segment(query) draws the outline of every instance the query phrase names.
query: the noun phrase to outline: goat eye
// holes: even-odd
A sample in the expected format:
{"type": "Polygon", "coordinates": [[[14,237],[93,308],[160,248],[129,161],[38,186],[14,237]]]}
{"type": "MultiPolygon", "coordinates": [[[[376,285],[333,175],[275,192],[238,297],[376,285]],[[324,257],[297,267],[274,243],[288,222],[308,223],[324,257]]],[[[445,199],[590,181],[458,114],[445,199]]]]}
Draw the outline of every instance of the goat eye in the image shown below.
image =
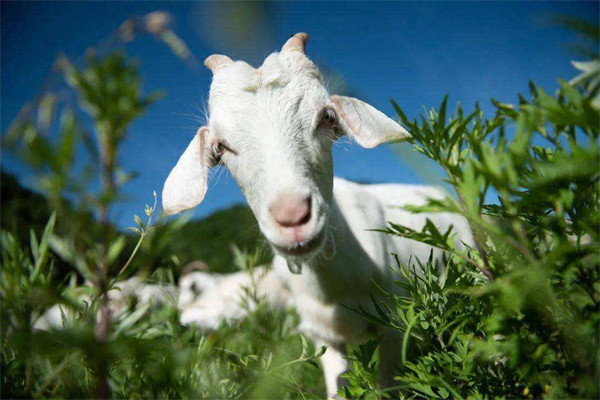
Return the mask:
{"type": "Polygon", "coordinates": [[[335,110],[331,108],[327,107],[322,110],[320,114],[317,128],[324,129],[329,131],[335,129],[337,124],[337,116],[335,110]]]}
{"type": "Polygon", "coordinates": [[[213,150],[216,156],[220,157],[223,153],[228,152],[234,152],[223,142],[219,142],[221,141],[217,142],[216,142],[213,147],[213,150]]]}
{"type": "Polygon", "coordinates": [[[330,124],[335,124],[336,120],[336,118],[335,111],[329,108],[327,109],[326,109],[323,115],[323,120],[330,124]]]}
{"type": "Polygon", "coordinates": [[[214,143],[212,147],[212,164],[213,166],[217,165],[221,162],[223,154],[228,153],[235,155],[237,155],[237,153],[228,146],[225,142],[220,141],[215,143],[214,143]]]}
{"type": "Polygon", "coordinates": [[[222,156],[225,151],[228,148],[221,142],[217,142],[213,144],[212,151],[212,155],[211,166],[215,166],[221,163],[222,156]]]}

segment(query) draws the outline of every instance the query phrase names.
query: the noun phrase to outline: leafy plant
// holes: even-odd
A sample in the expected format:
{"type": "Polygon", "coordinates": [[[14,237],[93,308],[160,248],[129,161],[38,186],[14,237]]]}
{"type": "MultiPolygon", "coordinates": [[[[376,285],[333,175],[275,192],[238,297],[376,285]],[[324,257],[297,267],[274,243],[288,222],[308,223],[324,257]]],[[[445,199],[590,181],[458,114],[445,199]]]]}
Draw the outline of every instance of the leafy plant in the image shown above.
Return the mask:
{"type": "MultiPolygon", "coordinates": [[[[389,234],[416,240],[447,251],[443,273],[432,261],[399,266],[398,286],[404,291],[402,296],[388,293],[383,315],[364,315],[405,333],[402,351],[403,362],[396,378],[400,395],[409,398],[567,398],[597,398],[599,374],[600,238],[600,154],[598,146],[600,115],[598,102],[600,71],[595,66],[599,59],[597,53],[593,61],[573,64],[583,72],[570,82],[560,81],[560,89],[553,95],[531,83],[529,100],[520,95],[517,106],[492,100],[497,112],[491,119],[485,119],[479,107],[467,115],[459,105],[453,115],[448,116],[447,96],[438,108],[411,121],[395,104],[401,123],[412,133],[415,149],[441,166],[456,196],[407,209],[413,212],[451,212],[464,215],[473,230],[474,246],[464,249],[455,247],[452,232],[440,232],[429,222],[420,233],[392,222],[384,231],[389,234]]],[[[360,357],[353,353],[354,369],[348,375],[350,385],[344,392],[357,397],[364,393],[366,381],[361,377],[373,375],[371,357],[360,357]]],[[[390,394],[375,387],[369,394],[382,398],[390,394]]]]}

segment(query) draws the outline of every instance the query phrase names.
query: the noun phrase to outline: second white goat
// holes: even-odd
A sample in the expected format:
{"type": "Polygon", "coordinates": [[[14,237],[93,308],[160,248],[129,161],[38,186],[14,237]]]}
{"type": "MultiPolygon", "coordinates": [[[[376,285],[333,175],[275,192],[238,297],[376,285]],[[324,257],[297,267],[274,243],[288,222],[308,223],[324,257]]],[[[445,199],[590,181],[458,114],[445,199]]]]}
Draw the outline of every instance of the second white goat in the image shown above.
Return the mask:
{"type": "Polygon", "coordinates": [[[181,313],[180,320],[183,325],[195,325],[203,329],[216,329],[223,323],[234,323],[240,321],[250,312],[254,311],[259,301],[263,300],[273,309],[282,310],[292,305],[289,290],[273,272],[262,267],[258,267],[250,271],[243,271],[226,274],[218,274],[205,271],[194,271],[181,276],[178,286],[178,307],[181,313]]]}

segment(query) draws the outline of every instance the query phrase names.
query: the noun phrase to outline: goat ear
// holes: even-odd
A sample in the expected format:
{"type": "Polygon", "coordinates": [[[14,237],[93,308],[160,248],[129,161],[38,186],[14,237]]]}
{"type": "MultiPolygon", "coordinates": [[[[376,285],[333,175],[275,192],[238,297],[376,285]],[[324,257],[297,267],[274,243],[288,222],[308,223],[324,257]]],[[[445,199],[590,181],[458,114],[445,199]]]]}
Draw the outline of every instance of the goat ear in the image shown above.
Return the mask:
{"type": "Polygon", "coordinates": [[[362,147],[368,148],[372,148],[389,141],[396,140],[406,140],[411,137],[410,133],[404,128],[381,112],[370,105],[355,98],[333,95],[331,99],[339,119],[338,122],[344,133],[356,140],[362,147]]]}
{"type": "Polygon", "coordinates": [[[205,135],[208,130],[208,127],[201,127],[196,134],[170,173],[165,183],[162,194],[162,204],[165,215],[172,215],[192,208],[198,205],[204,198],[207,188],[207,183],[209,164],[205,142],[205,135]]]}

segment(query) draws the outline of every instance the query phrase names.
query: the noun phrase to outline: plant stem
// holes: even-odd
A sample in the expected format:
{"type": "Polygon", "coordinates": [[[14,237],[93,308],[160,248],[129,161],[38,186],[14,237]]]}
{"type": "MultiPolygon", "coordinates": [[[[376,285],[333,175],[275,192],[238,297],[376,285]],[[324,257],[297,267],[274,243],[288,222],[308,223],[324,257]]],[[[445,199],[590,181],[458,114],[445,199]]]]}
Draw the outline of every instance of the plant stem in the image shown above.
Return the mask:
{"type": "MultiPolygon", "coordinates": [[[[495,280],[493,275],[489,269],[489,261],[484,247],[483,247],[478,229],[474,229],[471,223],[470,218],[466,218],[473,232],[473,237],[475,244],[477,250],[483,262],[483,266],[478,264],[477,265],[481,272],[492,282],[495,280]]],[[[454,188],[459,200],[461,206],[464,210],[468,211],[466,204],[461,192],[458,189],[458,183],[452,174],[450,170],[446,165],[442,163],[441,165],[449,178],[454,188]]]]}
{"type": "Polygon", "coordinates": [[[148,216],[148,220],[144,229],[143,227],[139,239],[135,247],[130,256],[125,264],[121,269],[117,275],[118,276],[122,274],[127,268],[132,261],[139,249],[147,233],[150,229],[150,226],[152,219],[153,214],[156,209],[157,198],[155,193],[154,198],[154,202],[151,213],[148,216]]]}
{"type": "MultiPolygon", "coordinates": [[[[105,198],[100,201],[99,210],[99,221],[102,227],[102,247],[101,262],[99,268],[99,275],[96,283],[100,292],[100,309],[99,316],[96,320],[95,331],[94,329],[95,337],[99,347],[103,347],[108,339],[111,321],[111,316],[106,293],[108,290],[108,276],[109,272],[108,257],[107,251],[109,244],[110,227],[109,222],[109,201],[112,197],[116,187],[114,177],[114,158],[112,155],[113,150],[109,139],[113,134],[111,131],[105,132],[99,131],[100,138],[101,170],[102,193],[105,198]]],[[[110,396],[110,390],[108,382],[108,366],[105,358],[103,357],[97,361],[97,367],[99,371],[96,381],[95,393],[94,396],[98,399],[108,399],[110,396]]]]}

